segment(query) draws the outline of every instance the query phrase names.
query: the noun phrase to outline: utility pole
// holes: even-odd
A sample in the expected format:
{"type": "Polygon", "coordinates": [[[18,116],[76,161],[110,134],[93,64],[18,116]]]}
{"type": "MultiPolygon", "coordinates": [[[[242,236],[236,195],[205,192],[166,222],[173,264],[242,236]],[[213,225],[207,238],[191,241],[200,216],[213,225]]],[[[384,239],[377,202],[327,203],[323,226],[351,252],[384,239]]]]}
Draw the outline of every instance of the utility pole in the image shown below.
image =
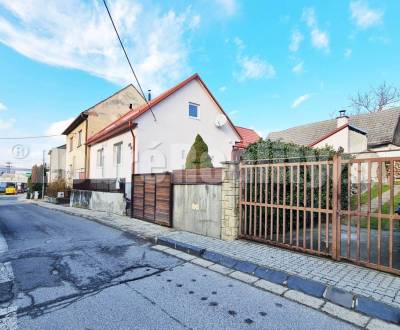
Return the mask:
{"type": "Polygon", "coordinates": [[[45,182],[45,150],[43,150],[43,163],[42,167],[43,165],[42,178],[42,199],[44,199],[45,182]]]}

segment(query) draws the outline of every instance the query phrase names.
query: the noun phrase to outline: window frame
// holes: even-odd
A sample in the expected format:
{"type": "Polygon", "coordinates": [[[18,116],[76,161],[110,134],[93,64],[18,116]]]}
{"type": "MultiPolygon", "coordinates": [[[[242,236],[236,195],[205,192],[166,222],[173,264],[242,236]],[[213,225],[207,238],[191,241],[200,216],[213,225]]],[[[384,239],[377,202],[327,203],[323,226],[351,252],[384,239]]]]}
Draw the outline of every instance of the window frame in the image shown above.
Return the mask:
{"type": "Polygon", "coordinates": [[[99,148],[101,149],[97,149],[97,153],[96,164],[97,168],[103,168],[104,166],[104,148],[99,148]]]}
{"type": "Polygon", "coordinates": [[[120,166],[122,163],[122,150],[123,142],[122,141],[115,143],[113,146],[113,162],[114,166],[120,166]],[[118,156],[117,152],[119,149],[119,163],[118,160],[118,156]]]}
{"type": "Polygon", "coordinates": [[[82,129],[78,131],[78,138],[77,147],[80,147],[82,144],[82,129]]]}
{"type": "Polygon", "coordinates": [[[191,119],[199,120],[200,118],[200,105],[196,103],[192,102],[189,102],[188,105],[188,117],[191,119]],[[190,107],[192,106],[196,107],[196,110],[197,116],[192,116],[190,113],[190,107]]]}
{"type": "Polygon", "coordinates": [[[69,139],[69,152],[72,152],[73,150],[73,137],[72,135],[69,139]]]}

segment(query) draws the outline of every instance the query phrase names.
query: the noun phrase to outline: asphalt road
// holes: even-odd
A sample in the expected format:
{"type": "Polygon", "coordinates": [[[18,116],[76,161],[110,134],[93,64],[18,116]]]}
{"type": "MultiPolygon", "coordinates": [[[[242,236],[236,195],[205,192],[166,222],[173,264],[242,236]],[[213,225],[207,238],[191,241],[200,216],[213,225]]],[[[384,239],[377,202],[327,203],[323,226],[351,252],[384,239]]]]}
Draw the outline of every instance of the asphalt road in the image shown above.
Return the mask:
{"type": "Polygon", "coordinates": [[[352,329],[350,325],[314,310],[203,268],[151,249],[149,243],[119,231],[85,219],[46,209],[9,197],[0,196],[0,230],[6,239],[8,250],[0,254],[0,263],[11,262],[15,278],[13,290],[15,299],[7,303],[18,308],[17,321],[19,329],[307,329],[352,329]]]}

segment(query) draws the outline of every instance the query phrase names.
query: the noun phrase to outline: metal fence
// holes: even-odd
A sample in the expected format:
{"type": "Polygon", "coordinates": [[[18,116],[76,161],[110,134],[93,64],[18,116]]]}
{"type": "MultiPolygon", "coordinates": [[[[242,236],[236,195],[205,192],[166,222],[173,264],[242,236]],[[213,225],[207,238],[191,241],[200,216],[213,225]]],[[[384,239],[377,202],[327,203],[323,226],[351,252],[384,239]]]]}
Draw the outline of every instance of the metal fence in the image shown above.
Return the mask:
{"type": "Polygon", "coordinates": [[[77,179],[73,180],[73,189],[81,190],[85,190],[105,192],[121,193],[125,193],[125,186],[126,184],[125,179],[117,179],[77,179]]]}
{"type": "Polygon", "coordinates": [[[240,168],[240,233],[241,237],[318,255],[329,256],[336,260],[344,259],[369,267],[400,274],[400,239],[399,224],[400,216],[396,214],[395,204],[400,202],[400,184],[395,179],[400,171],[400,158],[343,159],[337,155],[333,160],[323,161],[265,164],[251,164],[241,163],[240,168]]]}

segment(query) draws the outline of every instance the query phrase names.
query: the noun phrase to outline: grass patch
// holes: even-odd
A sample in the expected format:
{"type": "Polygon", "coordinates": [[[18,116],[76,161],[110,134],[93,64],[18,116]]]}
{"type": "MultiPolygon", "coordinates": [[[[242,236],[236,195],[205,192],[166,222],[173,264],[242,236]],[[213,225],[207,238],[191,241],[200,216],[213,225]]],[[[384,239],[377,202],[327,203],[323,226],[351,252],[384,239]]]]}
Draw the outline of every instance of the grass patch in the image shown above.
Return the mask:
{"type": "MultiPolygon", "coordinates": [[[[371,200],[378,197],[378,184],[375,184],[371,186],[371,200]]],[[[358,195],[356,194],[352,196],[351,197],[351,208],[353,209],[357,208],[358,202],[358,195]]],[[[361,205],[369,203],[368,202],[368,191],[366,191],[361,194],[361,205]]],[[[387,191],[389,190],[390,186],[387,184],[382,184],[382,194],[387,191]]]]}

